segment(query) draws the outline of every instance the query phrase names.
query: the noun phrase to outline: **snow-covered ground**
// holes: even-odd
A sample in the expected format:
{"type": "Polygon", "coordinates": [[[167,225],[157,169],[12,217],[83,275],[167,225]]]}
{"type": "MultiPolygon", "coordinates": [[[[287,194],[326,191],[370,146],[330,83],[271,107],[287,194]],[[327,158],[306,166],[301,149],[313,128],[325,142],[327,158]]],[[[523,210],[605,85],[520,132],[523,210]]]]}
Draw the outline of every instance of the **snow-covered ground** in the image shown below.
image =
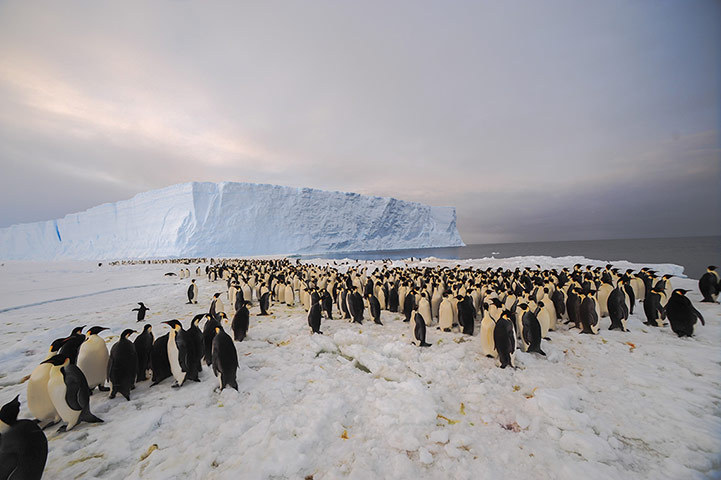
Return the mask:
{"type": "MultiPolygon", "coordinates": [[[[697,325],[695,338],[680,339],[668,329],[643,326],[641,303],[629,323],[630,333],[607,330],[608,318],[597,337],[564,330],[550,333],[552,341],[543,343],[547,358],[517,352],[518,370],[496,368],[494,361],[482,355],[479,339],[429,328],[430,349],[412,346],[409,328],[398,315],[383,311],[384,326],[323,319],[323,335],[310,335],[302,307],[272,306],[272,317],[256,317],[257,303],[253,306],[248,340],[236,344],[239,355],[238,392],[231,389],[216,394],[217,380],[206,367],[201,374],[202,381],[171,390],[170,379],[150,389],[148,381],[138,384],[129,401],[97,393],[91,397],[91,410],[106,423],[82,424],[66,434],[47,429],[50,450],[45,478],[164,479],[367,478],[559,478],[563,479],[696,478],[721,476],[721,306],[700,303],[696,280],[673,278],[673,286],[692,290],[689,296],[706,318],[707,326],[697,325]]],[[[225,291],[223,283],[199,279],[200,304],[186,305],[187,280],[162,275],[178,267],[166,265],[110,266],[93,263],[6,263],[0,269],[0,404],[20,393],[22,417],[28,417],[23,380],[44,357],[49,342],[82,324],[111,327],[105,337],[111,346],[124,328],[139,326],[131,309],[141,300],[150,307],[146,321],[153,324],[156,337],[168,331],[161,321],[178,318],[186,325],[193,315],[207,310],[212,293],[225,291]]],[[[596,263],[575,257],[556,259],[536,257],[496,260],[394,262],[398,265],[498,266],[539,265],[544,268],[596,263]]],[[[681,273],[679,266],[657,266],[660,272],[681,273]]]]}

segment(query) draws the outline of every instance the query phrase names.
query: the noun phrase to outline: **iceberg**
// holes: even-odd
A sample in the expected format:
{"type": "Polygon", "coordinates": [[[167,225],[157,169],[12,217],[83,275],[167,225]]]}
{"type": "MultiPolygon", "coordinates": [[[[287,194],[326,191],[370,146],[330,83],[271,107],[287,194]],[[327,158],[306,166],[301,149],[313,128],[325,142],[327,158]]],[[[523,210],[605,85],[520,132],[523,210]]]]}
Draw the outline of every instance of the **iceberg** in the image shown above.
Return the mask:
{"type": "Polygon", "coordinates": [[[385,250],[464,246],[457,229],[455,208],[431,206],[392,198],[262,184],[227,182],[190,182],[141,193],[128,200],[104,204],[54,220],[16,225],[0,229],[0,258],[7,260],[45,260],[76,259],[80,260],[250,256],[282,254],[385,250]]]}

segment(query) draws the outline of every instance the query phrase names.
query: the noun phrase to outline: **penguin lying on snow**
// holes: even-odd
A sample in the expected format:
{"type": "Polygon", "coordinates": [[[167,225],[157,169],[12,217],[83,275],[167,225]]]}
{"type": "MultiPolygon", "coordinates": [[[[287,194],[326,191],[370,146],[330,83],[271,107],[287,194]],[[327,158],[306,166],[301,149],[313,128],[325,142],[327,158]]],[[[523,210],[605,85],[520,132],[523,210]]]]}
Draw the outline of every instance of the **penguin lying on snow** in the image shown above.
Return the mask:
{"type": "Polygon", "coordinates": [[[70,363],[70,358],[62,354],[58,354],[44,362],[52,365],[48,384],[48,393],[58,414],[68,424],[62,426],[59,431],[70,430],[81,421],[92,423],[102,422],[102,420],[91,413],[89,407],[89,389],[86,378],[78,367],[70,363]]]}
{"type": "Polygon", "coordinates": [[[48,443],[45,435],[38,425],[33,420],[17,419],[20,407],[19,396],[16,396],[13,400],[0,408],[0,479],[39,480],[42,476],[47,459],[48,451],[48,443]]]}

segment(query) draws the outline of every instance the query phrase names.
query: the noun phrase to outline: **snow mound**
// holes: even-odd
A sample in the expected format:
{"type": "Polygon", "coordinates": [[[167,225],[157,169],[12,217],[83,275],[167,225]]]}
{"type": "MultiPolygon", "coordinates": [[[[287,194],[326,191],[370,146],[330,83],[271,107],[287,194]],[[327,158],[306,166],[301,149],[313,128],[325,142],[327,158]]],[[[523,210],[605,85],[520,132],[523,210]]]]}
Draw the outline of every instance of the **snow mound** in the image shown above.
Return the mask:
{"type": "Polygon", "coordinates": [[[105,204],[55,220],[11,226],[0,230],[0,258],[13,260],[156,258],[259,255],[464,246],[456,227],[456,215],[454,207],[437,207],[390,198],[301,188],[233,182],[209,183],[192,182],[141,193],[128,200],[105,204]]]}

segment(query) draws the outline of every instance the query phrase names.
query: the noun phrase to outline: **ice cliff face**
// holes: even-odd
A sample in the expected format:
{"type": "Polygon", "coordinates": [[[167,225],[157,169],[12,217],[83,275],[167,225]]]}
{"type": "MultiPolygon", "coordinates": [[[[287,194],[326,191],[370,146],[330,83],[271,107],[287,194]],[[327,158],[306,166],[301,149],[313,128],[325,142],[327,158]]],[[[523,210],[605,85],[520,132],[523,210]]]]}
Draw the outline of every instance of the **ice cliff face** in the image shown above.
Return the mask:
{"type": "Polygon", "coordinates": [[[455,209],[451,207],[436,207],[394,199],[311,189],[242,183],[202,183],[192,182],[141,193],[128,200],[102,205],[52,221],[14,225],[0,230],[0,258],[10,260],[155,258],[259,255],[419,248],[464,245],[456,227],[455,209]]]}

